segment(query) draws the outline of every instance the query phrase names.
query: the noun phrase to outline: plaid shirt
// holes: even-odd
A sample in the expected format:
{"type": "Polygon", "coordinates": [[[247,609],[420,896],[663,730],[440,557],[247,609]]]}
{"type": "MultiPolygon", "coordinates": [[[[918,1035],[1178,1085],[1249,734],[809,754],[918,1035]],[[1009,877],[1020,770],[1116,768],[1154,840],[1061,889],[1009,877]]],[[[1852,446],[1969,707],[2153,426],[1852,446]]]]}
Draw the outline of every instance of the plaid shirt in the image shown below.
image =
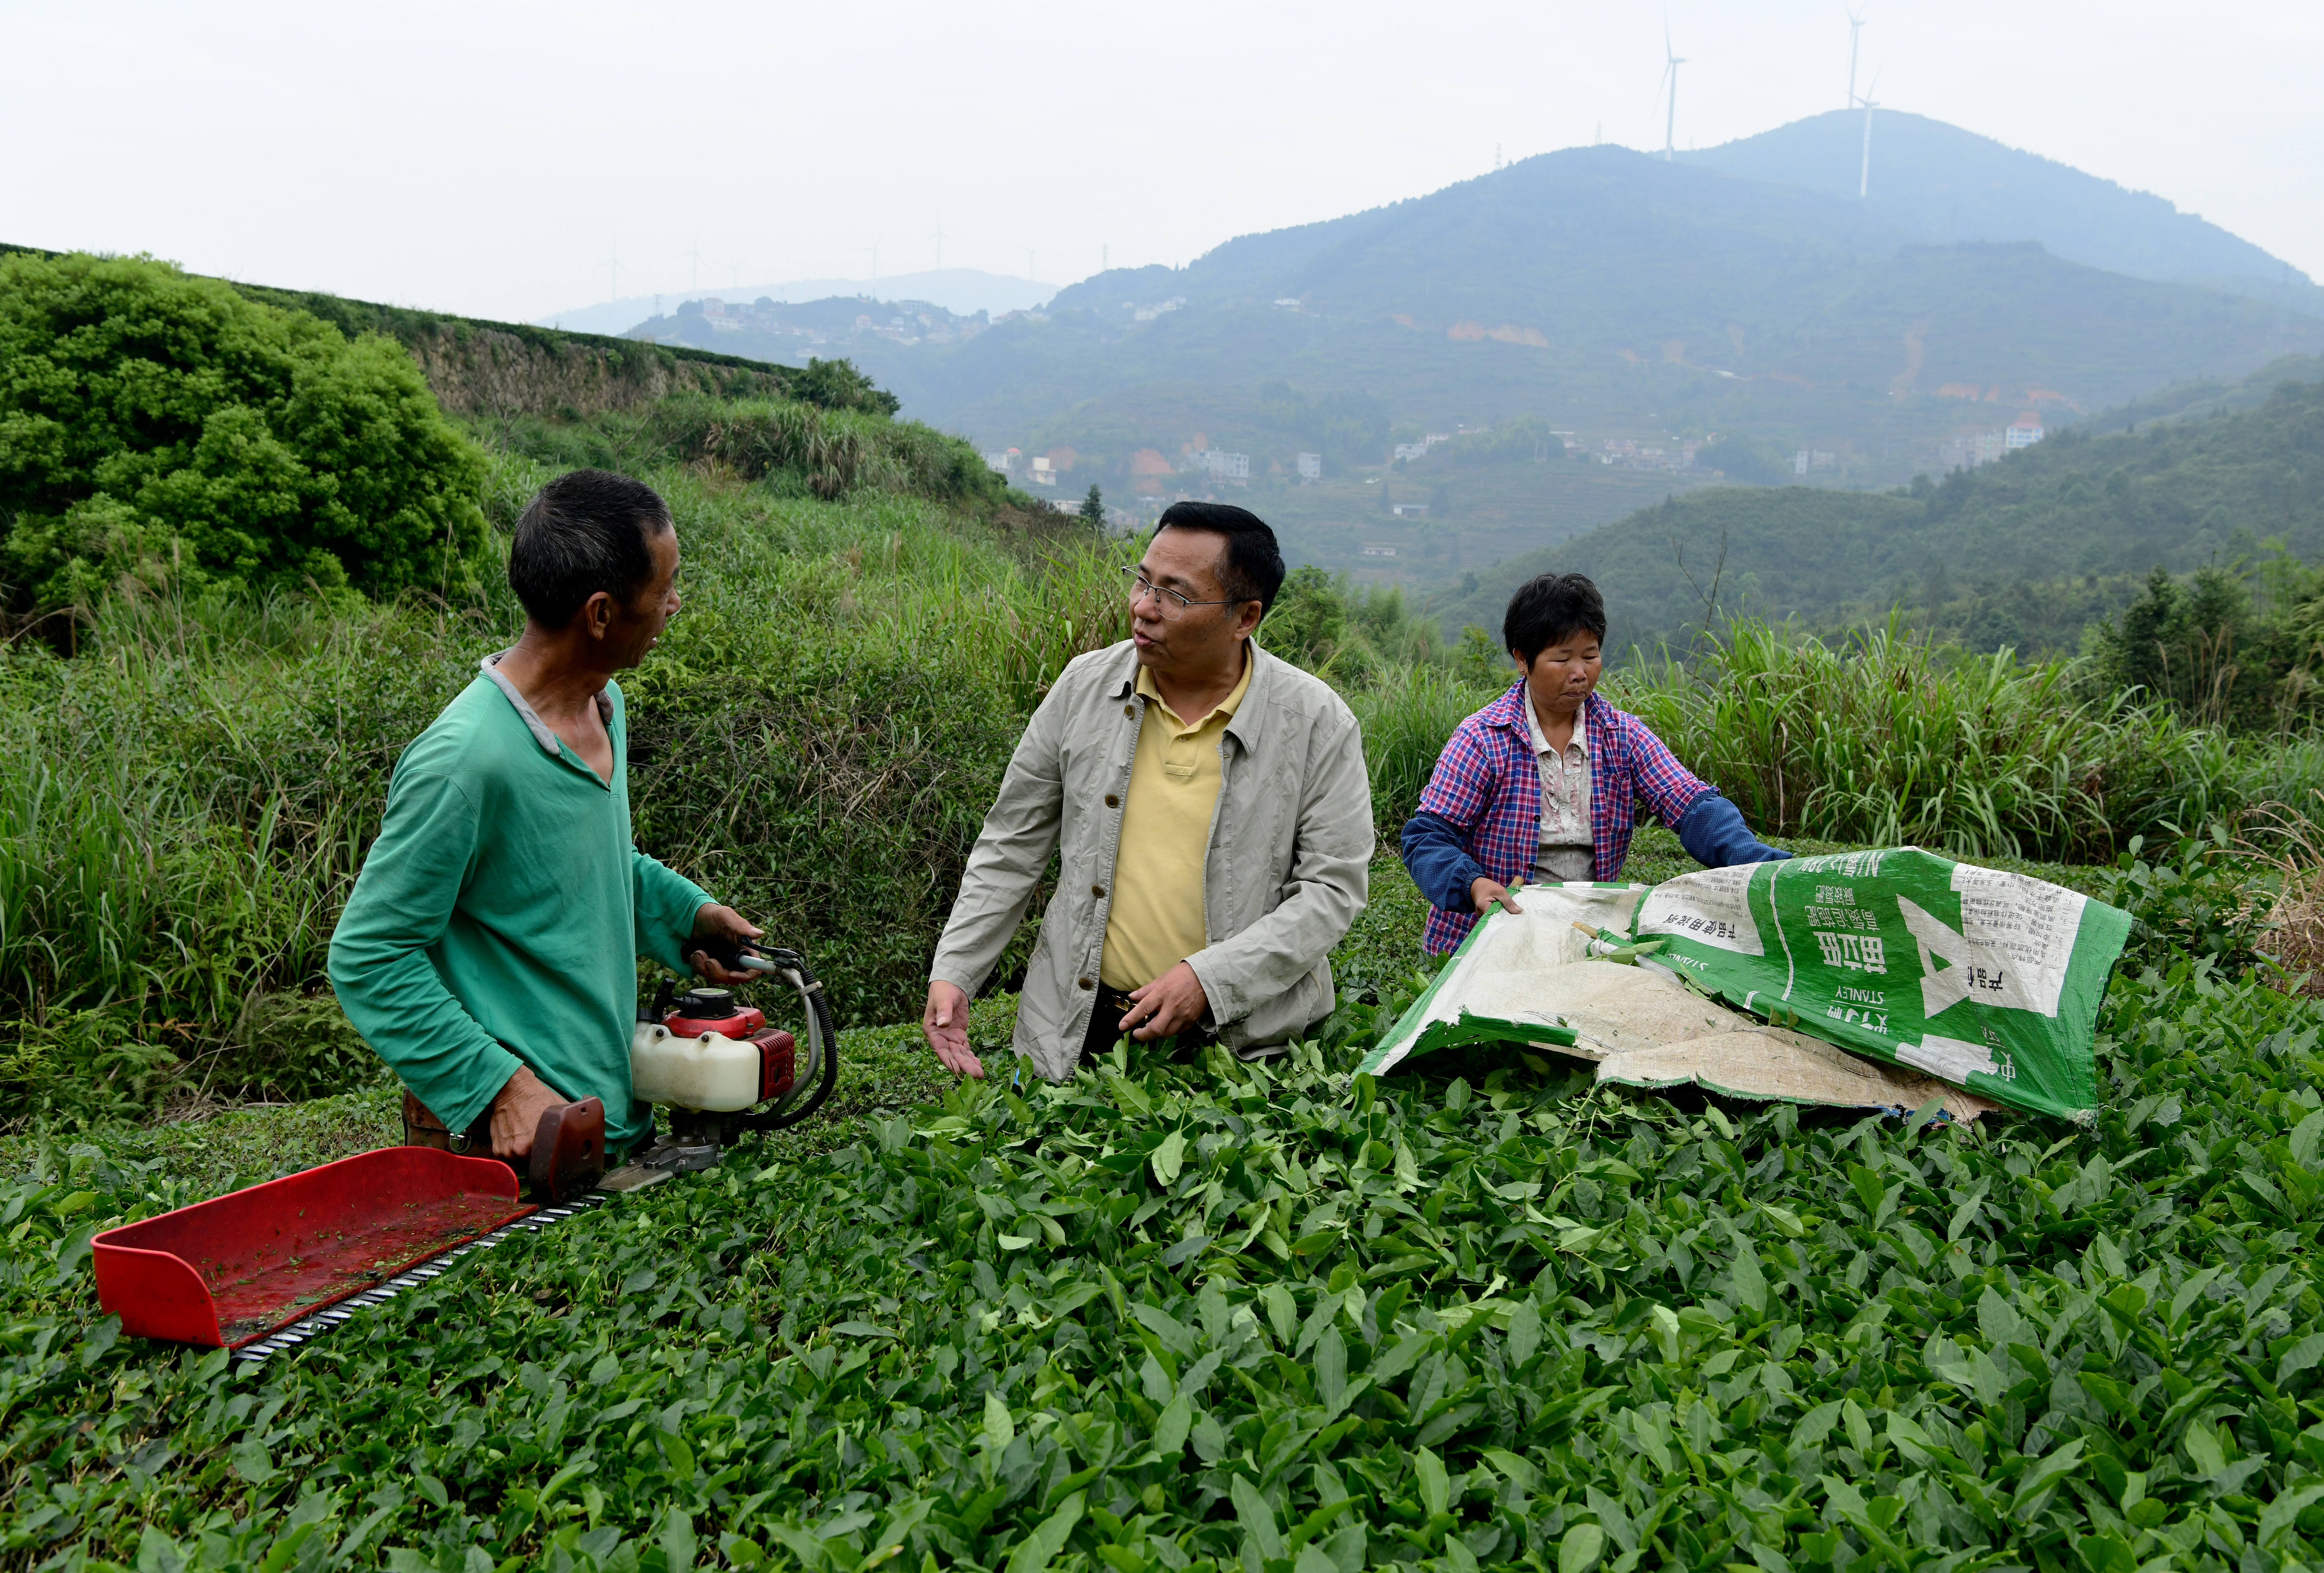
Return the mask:
{"type": "MultiPolygon", "coordinates": [[[[1526,716],[1526,690],[1522,679],[1505,694],[1462,722],[1445,745],[1418,805],[1420,811],[1439,816],[1462,830],[1466,849],[1489,876],[1505,886],[1533,873],[1539,844],[1540,799],[1538,767],[1526,716]]],[[[1644,723],[1593,693],[1583,714],[1591,777],[1594,877],[1601,882],[1618,878],[1640,810],[1653,821],[1674,828],[1695,800],[1712,788],[1683,768],[1644,723]]],[[[1474,911],[1433,909],[1424,936],[1424,948],[1434,955],[1454,948],[1477,920],[1474,911]]]]}

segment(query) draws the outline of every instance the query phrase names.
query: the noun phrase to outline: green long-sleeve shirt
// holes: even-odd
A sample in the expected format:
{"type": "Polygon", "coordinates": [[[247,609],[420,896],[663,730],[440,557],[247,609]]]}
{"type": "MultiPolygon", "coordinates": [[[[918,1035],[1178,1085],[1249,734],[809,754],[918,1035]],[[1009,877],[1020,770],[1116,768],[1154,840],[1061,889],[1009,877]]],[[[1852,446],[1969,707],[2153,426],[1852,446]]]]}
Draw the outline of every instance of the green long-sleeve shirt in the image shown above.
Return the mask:
{"type": "Polygon", "coordinates": [[[627,793],[625,713],[619,687],[610,682],[597,700],[613,746],[611,786],[556,736],[495,670],[496,655],[399,759],[382,825],[330,943],[329,975],[349,1020],[426,1106],[455,1131],[483,1114],[521,1061],[566,1098],[602,1097],[610,1143],[617,1148],[645,1132],[649,1110],[632,1106],[629,1060],[639,954],[684,971],[681,947],[707,893],[633,847],[627,793]]]}

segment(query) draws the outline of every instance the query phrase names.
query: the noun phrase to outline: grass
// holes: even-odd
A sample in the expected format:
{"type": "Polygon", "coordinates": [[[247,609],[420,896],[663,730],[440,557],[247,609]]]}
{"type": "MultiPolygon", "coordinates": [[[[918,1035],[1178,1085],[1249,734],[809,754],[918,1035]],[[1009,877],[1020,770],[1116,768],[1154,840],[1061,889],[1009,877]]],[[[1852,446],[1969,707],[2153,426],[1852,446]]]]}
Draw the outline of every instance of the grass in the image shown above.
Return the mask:
{"type": "MultiPolygon", "coordinates": [[[[1763,837],[1923,847],[1958,856],[2083,863],[2111,861],[2134,837],[2165,838],[2218,819],[2266,830],[2270,804],[2306,803],[2324,780],[2324,755],[2314,737],[2231,742],[2222,731],[2189,725],[2165,708],[2086,693],[2084,673],[2066,662],[2018,666],[2005,657],[1969,658],[1909,639],[1896,626],[1864,631],[1835,644],[1746,621],[1689,661],[1624,667],[1609,672],[1602,689],[1612,702],[1640,716],[1691,770],[1720,788],[1763,837]]],[[[1388,835],[1415,810],[1445,736],[1504,688],[1454,666],[1394,669],[1349,698],[1364,727],[1377,816],[1388,835]]]]}
{"type": "Polygon", "coordinates": [[[503,415],[478,422],[489,439],[503,449],[563,467],[586,464],[632,471],[694,465],[716,467],[749,481],[772,481],[783,492],[832,500],[869,491],[991,506],[1003,500],[1004,485],[965,442],[916,422],[897,421],[871,412],[821,409],[811,403],[767,398],[718,399],[697,396],[675,397],[628,412],[610,412],[582,424],[503,415]]]}

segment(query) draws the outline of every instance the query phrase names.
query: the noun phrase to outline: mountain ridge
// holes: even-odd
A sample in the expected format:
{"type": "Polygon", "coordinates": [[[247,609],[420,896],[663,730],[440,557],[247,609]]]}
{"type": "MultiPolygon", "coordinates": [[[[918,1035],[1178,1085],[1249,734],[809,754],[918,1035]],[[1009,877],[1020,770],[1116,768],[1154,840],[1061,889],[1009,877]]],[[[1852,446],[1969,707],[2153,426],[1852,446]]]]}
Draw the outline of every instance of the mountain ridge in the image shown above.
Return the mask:
{"type": "MultiPolygon", "coordinates": [[[[1932,241],[2037,241],[2060,258],[2134,277],[2226,289],[2324,316],[2324,290],[2282,258],[2160,197],[1928,116],[1882,107],[1872,112],[1871,178],[1863,206],[1906,233],[1932,241]]],[[[1680,162],[1855,200],[1863,171],[1862,111],[1831,111],[1677,157],[1680,162]]]]}
{"type": "MultiPolygon", "coordinates": [[[[1090,446],[1087,427],[1041,414],[1081,400],[1120,405],[1137,384],[1293,383],[1321,390],[1362,388],[1388,396],[1403,419],[1446,422],[1538,412],[1560,426],[1645,424],[1682,407],[1700,422],[1816,445],[1835,427],[1868,440],[1923,442],[1975,413],[1933,403],[1900,417],[1888,402],[1973,384],[1982,401],[2020,406],[2053,393],[2059,413],[2098,409],[2204,371],[2236,375],[2277,354],[2324,347],[2324,322],[2191,286],[2135,280],[2073,264],[2022,243],[1932,245],[1853,205],[1817,194],[1604,147],[1544,155],[1443,190],[1343,218],[1229,242],[1185,269],[1102,276],[1058,292],[1045,323],[1008,323],[946,356],[877,358],[881,377],[926,415],[994,439],[1029,431],[1031,441],[1090,446]],[[1131,309],[1176,300],[1184,305],[1141,324],[1131,309]]],[[[1896,455],[1897,479],[1927,459],[1896,455]]]]}
{"type": "MultiPolygon", "coordinates": [[[[2057,256],[2036,241],[1935,242],[1854,199],[1611,146],[1545,153],[1434,191],[1342,217],[1232,238],[1184,268],[1117,269],[1059,291],[1046,309],[943,346],[874,337],[834,344],[899,394],[908,413],[999,447],[1073,451],[1074,482],[1122,489],[1188,445],[1250,453],[1255,471],[1292,468],[1307,439],[1250,416],[1254,389],[1281,382],[1314,396],[1371,395],[1394,424],[1443,431],[1531,413],[1587,441],[1738,435],[1776,448],[1831,450],[1849,484],[1893,484],[1935,465],[1945,440],[2037,410],[2053,425],[2203,375],[2232,379],[2282,354],[2324,351],[2324,319],[2204,286],[2137,278],[2057,256]]],[[[2197,256],[2207,266],[2250,263],[2237,252],[2197,256]]],[[[722,331],[717,347],[754,353],[748,338],[722,331]]]]}
{"type": "Polygon", "coordinates": [[[791,304],[835,297],[924,301],[964,316],[1036,309],[1056,293],[1058,286],[977,269],[954,267],[935,269],[866,280],[838,278],[792,280],[782,283],[696,287],[686,291],[641,294],[567,309],[532,319],[535,326],[627,336],[653,316],[675,312],[687,302],[715,298],[732,302],[767,298],[791,304]]]}

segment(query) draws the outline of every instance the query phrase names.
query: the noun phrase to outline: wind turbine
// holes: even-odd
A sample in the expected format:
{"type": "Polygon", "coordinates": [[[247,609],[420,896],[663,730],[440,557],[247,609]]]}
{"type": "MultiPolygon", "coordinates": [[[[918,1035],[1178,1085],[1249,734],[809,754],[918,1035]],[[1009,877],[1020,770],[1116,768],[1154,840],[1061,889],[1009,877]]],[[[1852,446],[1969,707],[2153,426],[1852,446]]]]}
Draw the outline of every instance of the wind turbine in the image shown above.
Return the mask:
{"type": "Polygon", "coordinates": [[[936,246],[936,264],[938,271],[943,269],[942,255],[943,244],[945,236],[941,225],[941,217],[939,211],[936,221],[936,227],[932,236],[936,246]]]}
{"type": "Polygon", "coordinates": [[[1862,155],[1859,181],[1859,200],[1867,199],[1868,193],[1869,151],[1872,129],[1872,113],[1877,103],[1870,95],[1877,87],[1878,72],[1876,76],[1865,97],[1860,101],[1864,113],[1862,155]]]}
{"type": "Polygon", "coordinates": [[[1684,59],[1674,55],[1666,14],[1665,21],[1666,69],[1665,78],[1668,90],[1668,109],[1665,155],[1665,162],[1674,160],[1675,98],[1678,67],[1685,62],[1684,59]]]}
{"type": "Polygon", "coordinates": [[[1854,86],[1857,75],[1858,49],[1860,42],[1860,31],[1864,22],[1863,12],[1860,8],[1846,11],[1851,26],[1851,45],[1847,107],[1855,107],[1858,102],[1854,86]]]}

